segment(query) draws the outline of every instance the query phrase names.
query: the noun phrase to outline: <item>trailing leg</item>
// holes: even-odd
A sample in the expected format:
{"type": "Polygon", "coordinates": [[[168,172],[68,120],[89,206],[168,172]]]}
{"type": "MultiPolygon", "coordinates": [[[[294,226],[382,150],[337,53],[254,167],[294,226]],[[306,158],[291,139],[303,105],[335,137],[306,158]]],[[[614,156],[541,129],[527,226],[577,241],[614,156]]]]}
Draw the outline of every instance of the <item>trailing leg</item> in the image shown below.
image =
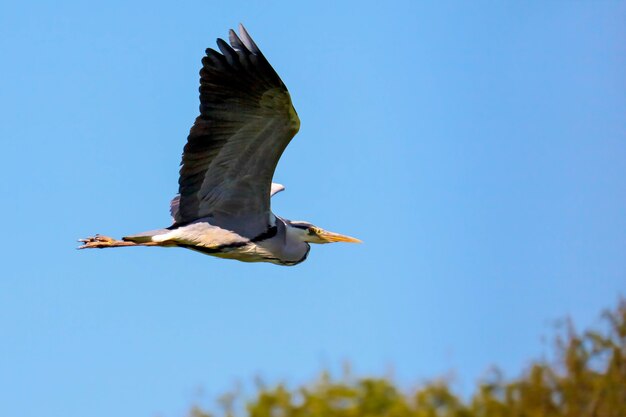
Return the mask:
{"type": "Polygon", "coordinates": [[[99,235],[82,239],[78,241],[84,243],[76,249],[101,248],[121,247],[134,246],[158,246],[158,242],[150,242],[138,243],[130,241],[118,240],[110,237],[99,235]]]}

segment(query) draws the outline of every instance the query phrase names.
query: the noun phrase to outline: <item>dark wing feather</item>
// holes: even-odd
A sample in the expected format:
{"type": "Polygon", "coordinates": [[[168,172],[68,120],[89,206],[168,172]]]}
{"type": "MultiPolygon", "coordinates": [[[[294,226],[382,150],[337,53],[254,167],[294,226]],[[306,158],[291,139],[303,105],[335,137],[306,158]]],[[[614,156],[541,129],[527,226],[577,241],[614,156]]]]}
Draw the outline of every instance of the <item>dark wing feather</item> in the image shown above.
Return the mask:
{"type": "Polygon", "coordinates": [[[221,53],[209,48],[203,60],[200,83],[200,114],[190,132],[183,154],[179,182],[180,204],[175,220],[177,224],[183,224],[202,218],[209,218],[212,223],[249,237],[253,237],[266,231],[270,216],[270,187],[275,168],[281,155],[291,139],[298,131],[300,123],[285,85],[252,40],[246,30],[240,25],[241,39],[231,30],[229,34],[230,45],[218,38],[217,45],[221,53]]]}

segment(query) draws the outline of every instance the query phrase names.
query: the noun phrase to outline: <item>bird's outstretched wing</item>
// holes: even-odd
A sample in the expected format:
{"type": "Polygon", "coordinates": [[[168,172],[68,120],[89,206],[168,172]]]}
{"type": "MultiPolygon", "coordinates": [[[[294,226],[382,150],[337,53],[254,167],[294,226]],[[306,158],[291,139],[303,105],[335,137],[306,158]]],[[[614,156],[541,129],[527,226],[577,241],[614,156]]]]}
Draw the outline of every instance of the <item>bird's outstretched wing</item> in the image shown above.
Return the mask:
{"type": "Polygon", "coordinates": [[[174,221],[178,224],[185,224],[201,218],[209,218],[212,223],[251,238],[266,231],[270,220],[270,198],[271,182],[275,168],[282,153],[299,128],[300,121],[293,107],[286,87],[242,25],[239,26],[240,38],[233,30],[229,32],[230,45],[221,39],[216,40],[221,53],[210,48],[206,50],[200,77],[200,113],[191,129],[183,154],[179,182],[180,204],[174,221]]]}

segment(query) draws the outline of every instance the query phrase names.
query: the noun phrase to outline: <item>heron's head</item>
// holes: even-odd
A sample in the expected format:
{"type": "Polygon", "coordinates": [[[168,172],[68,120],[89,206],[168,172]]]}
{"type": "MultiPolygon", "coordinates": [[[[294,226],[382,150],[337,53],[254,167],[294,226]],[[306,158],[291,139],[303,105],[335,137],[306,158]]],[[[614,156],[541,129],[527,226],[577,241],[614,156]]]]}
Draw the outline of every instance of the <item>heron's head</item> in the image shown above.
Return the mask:
{"type": "Polygon", "coordinates": [[[303,241],[309,243],[325,244],[326,243],[340,242],[361,243],[359,239],[345,235],[327,231],[307,222],[301,221],[290,221],[288,222],[292,229],[292,233],[294,233],[303,241]]]}

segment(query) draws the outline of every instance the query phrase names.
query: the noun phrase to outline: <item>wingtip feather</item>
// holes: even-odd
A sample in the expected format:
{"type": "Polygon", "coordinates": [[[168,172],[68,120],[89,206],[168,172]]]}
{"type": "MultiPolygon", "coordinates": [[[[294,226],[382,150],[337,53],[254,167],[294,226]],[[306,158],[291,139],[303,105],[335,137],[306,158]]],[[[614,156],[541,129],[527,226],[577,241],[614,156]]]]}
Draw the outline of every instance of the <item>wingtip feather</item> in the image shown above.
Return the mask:
{"type": "Polygon", "coordinates": [[[258,47],[251,37],[246,29],[241,22],[239,25],[239,29],[240,37],[244,44],[248,50],[255,54],[261,54],[261,53],[258,47]]]}
{"type": "Polygon", "coordinates": [[[232,47],[236,50],[242,51],[245,52],[249,52],[246,46],[232,29],[229,29],[229,41],[232,47]]]}

